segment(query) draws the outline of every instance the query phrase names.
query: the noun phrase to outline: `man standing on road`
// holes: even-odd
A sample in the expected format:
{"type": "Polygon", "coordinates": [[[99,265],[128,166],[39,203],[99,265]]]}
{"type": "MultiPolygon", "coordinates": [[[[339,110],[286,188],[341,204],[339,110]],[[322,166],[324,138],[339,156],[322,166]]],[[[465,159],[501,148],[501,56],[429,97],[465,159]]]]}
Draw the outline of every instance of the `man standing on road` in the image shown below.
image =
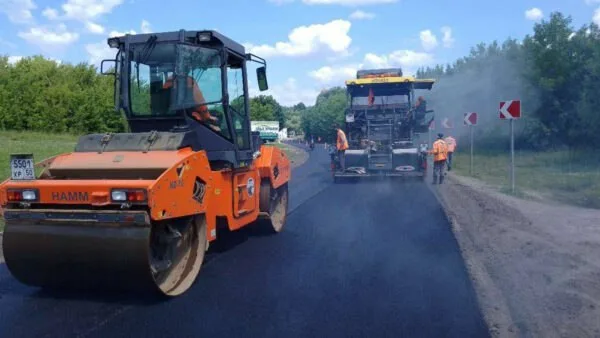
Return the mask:
{"type": "Polygon", "coordinates": [[[434,185],[438,183],[437,179],[439,176],[439,184],[443,184],[444,174],[444,168],[446,164],[447,156],[447,146],[443,138],[443,134],[439,133],[438,138],[433,144],[432,148],[430,152],[434,157],[433,178],[433,183],[434,185]]]}
{"type": "Polygon", "coordinates": [[[349,146],[348,147],[348,142],[345,134],[343,130],[336,123],[335,128],[337,132],[337,139],[336,146],[340,163],[340,167],[341,171],[345,171],[345,150],[347,150],[349,146]]]}
{"type": "Polygon", "coordinates": [[[445,138],[445,141],[447,145],[447,153],[448,151],[447,160],[447,165],[448,171],[452,171],[451,170],[453,155],[454,150],[455,152],[456,146],[456,140],[450,135],[445,138]]]}

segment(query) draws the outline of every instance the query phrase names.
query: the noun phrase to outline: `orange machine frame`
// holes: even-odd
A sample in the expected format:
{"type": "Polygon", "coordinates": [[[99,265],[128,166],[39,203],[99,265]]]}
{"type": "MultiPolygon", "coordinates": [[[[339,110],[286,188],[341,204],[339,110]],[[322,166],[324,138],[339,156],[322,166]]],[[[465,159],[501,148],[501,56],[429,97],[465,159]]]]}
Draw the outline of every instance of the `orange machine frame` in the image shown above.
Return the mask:
{"type": "Polygon", "coordinates": [[[0,185],[0,214],[7,204],[7,189],[36,189],[39,193],[38,204],[86,205],[101,207],[111,204],[110,193],[111,189],[144,189],[147,193],[147,203],[149,215],[152,220],[161,220],[205,213],[207,225],[207,237],[209,241],[216,239],[216,220],[218,216],[226,218],[229,229],[236,230],[256,220],[259,214],[259,199],[261,182],[268,180],[273,188],[278,188],[290,180],[290,164],[285,153],[276,147],[263,145],[260,149],[260,157],[246,168],[234,170],[228,169],[212,171],[205,151],[192,152],[188,147],[175,152],[149,152],[73,153],[59,155],[37,163],[36,167],[44,169],[39,179],[32,181],[17,181],[7,180],[0,185]],[[166,168],[157,179],[80,179],[54,180],[48,177],[46,170],[54,168],[89,168],[92,161],[94,169],[112,169],[131,170],[152,168],[157,169],[166,168]],[[204,183],[205,190],[201,200],[191,198],[197,179],[204,183]],[[115,162],[117,156],[120,160],[115,162]]]}

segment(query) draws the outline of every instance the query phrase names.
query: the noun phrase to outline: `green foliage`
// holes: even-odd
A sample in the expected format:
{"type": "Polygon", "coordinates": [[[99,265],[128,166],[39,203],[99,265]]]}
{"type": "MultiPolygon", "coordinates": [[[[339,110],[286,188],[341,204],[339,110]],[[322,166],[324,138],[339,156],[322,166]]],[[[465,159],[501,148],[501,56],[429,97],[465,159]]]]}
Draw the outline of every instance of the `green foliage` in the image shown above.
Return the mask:
{"type": "Polygon", "coordinates": [[[281,128],[285,127],[286,120],[284,114],[283,107],[270,95],[260,95],[250,99],[250,116],[251,120],[256,121],[271,121],[278,120],[281,128]]]}
{"type": "Polygon", "coordinates": [[[523,104],[523,119],[517,123],[517,143],[524,148],[545,149],[565,146],[578,148],[593,146],[600,141],[600,95],[600,31],[595,24],[585,25],[576,31],[571,25],[571,18],[559,13],[552,13],[548,19],[534,25],[533,33],[520,42],[511,38],[503,43],[480,44],[471,49],[470,54],[452,64],[419,70],[416,75],[421,78],[434,78],[438,81],[428,100],[439,118],[448,116],[461,123],[463,113],[470,111],[479,112],[480,120],[477,130],[484,135],[477,142],[497,149],[505,146],[507,129],[505,122],[498,119],[495,110],[497,102],[520,98],[523,104]]]}
{"type": "Polygon", "coordinates": [[[113,93],[113,85],[114,77],[98,75],[94,66],[83,64],[74,65],[57,63],[39,56],[23,59],[13,65],[9,64],[7,57],[0,57],[0,129],[43,131],[48,132],[70,132],[74,133],[91,132],[116,131],[124,130],[123,118],[114,110],[113,93]]]}
{"type": "Polygon", "coordinates": [[[337,123],[343,126],[344,117],[344,113],[347,107],[347,101],[345,88],[339,87],[335,87],[330,89],[322,91],[317,97],[315,105],[306,109],[302,115],[301,124],[302,129],[307,137],[314,136],[315,138],[319,137],[329,142],[333,141],[335,137],[335,132],[332,127],[337,123]]]}

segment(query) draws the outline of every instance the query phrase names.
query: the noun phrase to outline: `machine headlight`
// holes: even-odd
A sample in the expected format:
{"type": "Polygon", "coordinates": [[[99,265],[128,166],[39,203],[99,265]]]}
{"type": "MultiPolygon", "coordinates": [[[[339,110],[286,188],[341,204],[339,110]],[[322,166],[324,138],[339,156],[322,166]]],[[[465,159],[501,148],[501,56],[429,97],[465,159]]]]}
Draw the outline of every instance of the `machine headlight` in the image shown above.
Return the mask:
{"type": "Polygon", "coordinates": [[[146,201],[147,197],[146,191],[142,189],[132,189],[134,190],[126,189],[113,189],[111,192],[111,198],[113,202],[142,202],[146,201]]]}
{"type": "Polygon", "coordinates": [[[22,193],[22,199],[25,201],[36,201],[37,199],[37,194],[35,190],[23,190],[22,193]]]}

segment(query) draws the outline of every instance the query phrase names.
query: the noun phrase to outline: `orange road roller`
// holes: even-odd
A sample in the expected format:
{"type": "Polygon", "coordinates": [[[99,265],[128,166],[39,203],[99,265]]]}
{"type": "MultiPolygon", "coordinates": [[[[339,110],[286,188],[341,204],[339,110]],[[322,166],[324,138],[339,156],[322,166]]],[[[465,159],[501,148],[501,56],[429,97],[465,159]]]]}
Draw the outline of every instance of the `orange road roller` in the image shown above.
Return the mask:
{"type": "Polygon", "coordinates": [[[291,174],[289,158],[278,147],[262,145],[258,133],[251,133],[247,64],[255,62],[259,91],[267,90],[266,60],[245,52],[245,47],[214,31],[181,31],[128,35],[108,39],[108,45],[117,50],[115,59],[102,61],[101,73],[115,77],[115,108],[127,117],[129,132],[84,135],[80,138],[73,152],[56,156],[35,164],[32,154],[13,154],[10,159],[11,177],[0,185],[0,209],[6,222],[3,241],[5,261],[11,274],[25,284],[41,287],[77,288],[120,288],[155,291],[168,296],[180,295],[190,288],[200,271],[209,243],[217,239],[217,223],[226,225],[229,231],[255,225],[274,233],[280,232],[285,224],[288,207],[288,183],[291,174]]]}

